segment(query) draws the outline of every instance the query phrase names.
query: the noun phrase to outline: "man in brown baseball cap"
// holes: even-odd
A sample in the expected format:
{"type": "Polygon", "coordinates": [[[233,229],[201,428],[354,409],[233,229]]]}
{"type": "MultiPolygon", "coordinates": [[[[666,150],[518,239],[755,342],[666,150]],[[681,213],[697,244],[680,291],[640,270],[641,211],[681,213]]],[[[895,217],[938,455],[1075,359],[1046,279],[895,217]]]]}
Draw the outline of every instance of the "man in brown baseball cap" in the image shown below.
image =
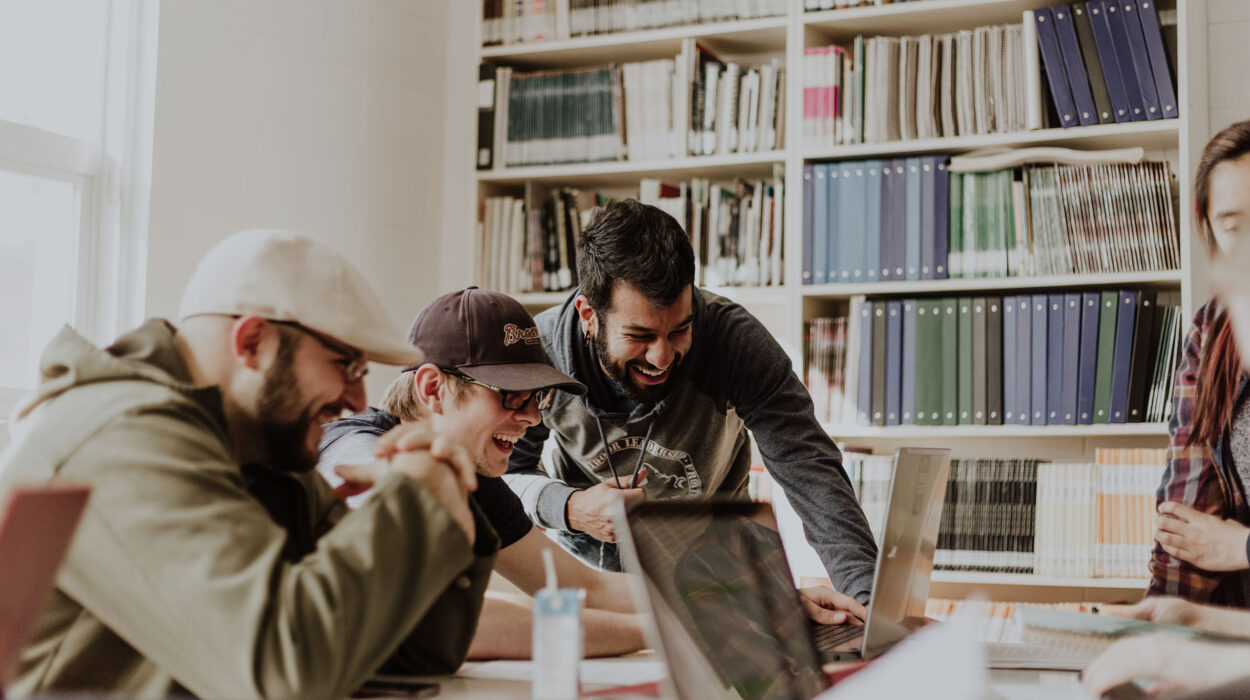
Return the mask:
{"type": "MultiPolygon", "coordinates": [[[[155,318],[101,350],[67,327],[53,340],[41,358],[41,384],[15,414],[14,441],[0,458],[0,490],[22,481],[74,481],[92,485],[91,500],[9,690],[16,695],[98,693],[130,697],[345,698],[381,667],[400,673],[447,673],[459,665],[467,650],[497,547],[496,535],[466,495],[477,483],[467,456],[460,448],[419,449],[369,463],[376,484],[370,502],[350,513],[313,470],[323,421],[363,407],[366,360],[403,365],[421,361],[359,271],[334,250],[303,234],[257,229],[227,236],[203,258],[185,289],[178,326],[155,318]]],[[[421,436],[407,435],[420,448],[421,436]]]]}
{"type": "MultiPolygon", "coordinates": [[[[500,537],[501,549],[494,565],[499,573],[530,595],[544,584],[541,549],[552,549],[561,586],[586,588],[586,653],[593,656],[626,653],[640,649],[644,643],[624,574],[595,571],[554,545],[532,525],[520,502],[501,479],[516,441],[540,419],[540,410],[548,408],[555,389],[581,395],[584,385],[549,365],[533,319],[520,303],[505,294],[471,287],[440,296],[421,311],[409,330],[408,341],[424,350],[424,361],[407,367],[388,387],[381,407],[327,425],[318,470],[346,496],[370,485],[370,476],[353,465],[371,462],[380,436],[400,425],[424,425],[464,446],[477,471],[478,487],[471,497],[500,537]]],[[[469,658],[524,658],[530,656],[532,601],[527,597],[487,595],[469,658]]]]}

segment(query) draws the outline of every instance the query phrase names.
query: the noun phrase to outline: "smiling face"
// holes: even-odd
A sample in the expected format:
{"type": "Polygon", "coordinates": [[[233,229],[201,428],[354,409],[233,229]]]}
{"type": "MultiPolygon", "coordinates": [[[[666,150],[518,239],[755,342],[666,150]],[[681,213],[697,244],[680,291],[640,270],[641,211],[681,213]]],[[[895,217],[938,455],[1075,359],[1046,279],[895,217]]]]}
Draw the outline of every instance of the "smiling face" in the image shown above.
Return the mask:
{"type": "Polygon", "coordinates": [[[613,287],[610,311],[600,315],[591,310],[584,297],[578,299],[578,308],[586,332],[593,337],[602,369],[634,402],[647,403],[659,400],[667,394],[671,385],[670,378],[692,346],[692,289],[688,287],[682,291],[675,303],[665,307],[657,306],[628,284],[618,283],[613,287]]]}
{"type": "Polygon", "coordinates": [[[467,449],[478,473],[492,478],[505,474],[515,444],[525,433],[527,429],[541,421],[541,415],[536,402],[532,401],[522,410],[510,410],[503,407],[500,393],[486,387],[448,376],[430,365],[420,370],[439,372],[443,384],[438,402],[426,402],[430,408],[435,431],[456,441],[467,449]],[[448,389],[450,381],[458,384],[455,390],[448,389]]]}

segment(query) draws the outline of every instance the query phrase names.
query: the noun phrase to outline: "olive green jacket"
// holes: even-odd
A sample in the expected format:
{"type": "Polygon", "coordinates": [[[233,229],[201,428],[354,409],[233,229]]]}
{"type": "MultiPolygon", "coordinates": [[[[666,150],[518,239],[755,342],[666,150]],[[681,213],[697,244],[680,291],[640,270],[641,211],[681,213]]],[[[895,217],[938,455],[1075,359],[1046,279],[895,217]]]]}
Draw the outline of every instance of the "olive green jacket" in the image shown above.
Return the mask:
{"type": "Polygon", "coordinates": [[[348,512],[315,472],[295,474],[235,462],[217,388],[194,386],[173,342],[175,328],[154,319],[103,351],[65,327],[42,356],[40,388],[15,413],[12,444],[0,457],[0,491],[16,483],[53,480],[89,483],[94,489],[53,593],[22,653],[14,694],[93,691],[148,697],[187,693],[206,698],[330,698],[346,696],[383,665],[390,672],[447,673],[461,664],[472,638],[498,540],[477,510],[477,541],[472,547],[432,493],[400,473],[388,475],[359,509],[348,512]]]}

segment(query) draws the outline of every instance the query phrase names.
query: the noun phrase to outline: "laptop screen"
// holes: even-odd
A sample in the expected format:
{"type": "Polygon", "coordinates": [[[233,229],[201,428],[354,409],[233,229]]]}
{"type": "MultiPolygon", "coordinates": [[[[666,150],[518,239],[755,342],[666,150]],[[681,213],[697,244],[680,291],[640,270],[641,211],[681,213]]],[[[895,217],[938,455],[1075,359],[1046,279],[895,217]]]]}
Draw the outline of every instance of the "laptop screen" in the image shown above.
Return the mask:
{"type": "Polygon", "coordinates": [[[793,584],[771,508],[764,504],[656,501],[639,504],[628,512],[629,534],[622,542],[627,558],[635,557],[645,575],[660,637],[679,696],[715,697],[717,693],[706,685],[712,682],[746,700],[765,698],[804,700],[820,693],[828,685],[811,640],[810,624],[793,584]]]}

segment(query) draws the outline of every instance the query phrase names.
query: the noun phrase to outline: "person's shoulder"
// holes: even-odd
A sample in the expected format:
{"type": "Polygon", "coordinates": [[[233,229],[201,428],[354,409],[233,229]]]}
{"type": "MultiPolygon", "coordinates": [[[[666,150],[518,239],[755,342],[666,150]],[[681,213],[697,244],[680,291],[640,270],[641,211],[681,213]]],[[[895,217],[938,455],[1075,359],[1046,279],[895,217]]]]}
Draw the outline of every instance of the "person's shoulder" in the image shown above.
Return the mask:
{"type": "Polygon", "coordinates": [[[774,340],[772,335],[763,324],[746,308],[737,302],[704,289],[699,289],[700,300],[696,302],[696,334],[711,336],[719,346],[744,344],[752,348],[758,347],[761,340],[774,340]]]}

